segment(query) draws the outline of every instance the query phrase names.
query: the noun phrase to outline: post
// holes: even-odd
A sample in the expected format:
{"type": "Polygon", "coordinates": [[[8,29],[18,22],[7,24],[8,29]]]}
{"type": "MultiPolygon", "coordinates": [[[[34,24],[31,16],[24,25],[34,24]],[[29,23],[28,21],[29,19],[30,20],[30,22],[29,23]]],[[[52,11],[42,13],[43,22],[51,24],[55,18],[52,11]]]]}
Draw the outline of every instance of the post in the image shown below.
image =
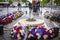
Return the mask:
{"type": "Polygon", "coordinates": [[[39,9],[40,13],[39,11],[39,16],[40,18],[41,9],[40,11],[41,3],[39,9]]]}
{"type": "Polygon", "coordinates": [[[0,25],[0,35],[3,35],[4,31],[3,29],[3,25],[0,25]]]}
{"type": "Polygon", "coordinates": [[[51,13],[52,11],[52,0],[51,1],[51,13]]]}
{"type": "Polygon", "coordinates": [[[59,33],[59,28],[58,27],[54,27],[54,38],[57,37],[58,37],[59,33]]]}
{"type": "Polygon", "coordinates": [[[7,14],[8,12],[8,4],[7,6],[7,14]]]}
{"type": "Polygon", "coordinates": [[[21,10],[20,6],[21,8],[21,4],[19,2],[22,0],[18,0],[18,12],[20,7],[20,11],[21,10]]]}
{"type": "Polygon", "coordinates": [[[41,12],[42,15],[42,8],[41,1],[43,0],[40,0],[40,9],[41,7],[39,15],[39,17],[41,12]]]}

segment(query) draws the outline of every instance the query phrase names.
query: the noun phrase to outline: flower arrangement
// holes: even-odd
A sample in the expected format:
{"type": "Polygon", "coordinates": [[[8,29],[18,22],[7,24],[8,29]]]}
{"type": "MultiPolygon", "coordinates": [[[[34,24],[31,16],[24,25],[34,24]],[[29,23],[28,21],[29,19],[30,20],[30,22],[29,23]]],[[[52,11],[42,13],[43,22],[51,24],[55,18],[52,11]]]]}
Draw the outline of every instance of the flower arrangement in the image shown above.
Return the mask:
{"type": "Polygon", "coordinates": [[[0,20],[1,18],[0,23],[1,24],[6,25],[7,24],[20,17],[21,16],[23,15],[20,13],[10,13],[0,16],[0,20]]]}
{"type": "Polygon", "coordinates": [[[48,31],[45,27],[34,27],[28,31],[28,39],[32,37],[39,39],[41,38],[46,39],[50,38],[51,36],[52,38],[53,32],[53,31],[49,29],[48,31]]]}
{"type": "Polygon", "coordinates": [[[11,31],[11,37],[15,38],[16,39],[23,39],[25,36],[25,32],[23,28],[21,27],[23,26],[15,26],[11,31]]]}
{"type": "Polygon", "coordinates": [[[49,19],[52,21],[60,23],[60,15],[54,16],[54,15],[49,19]]]}
{"type": "Polygon", "coordinates": [[[55,16],[53,16],[49,19],[56,22],[57,21],[57,17],[55,16]]]}
{"type": "Polygon", "coordinates": [[[51,20],[52,21],[60,23],[60,14],[55,14],[49,13],[47,10],[44,15],[44,17],[51,20]]]}

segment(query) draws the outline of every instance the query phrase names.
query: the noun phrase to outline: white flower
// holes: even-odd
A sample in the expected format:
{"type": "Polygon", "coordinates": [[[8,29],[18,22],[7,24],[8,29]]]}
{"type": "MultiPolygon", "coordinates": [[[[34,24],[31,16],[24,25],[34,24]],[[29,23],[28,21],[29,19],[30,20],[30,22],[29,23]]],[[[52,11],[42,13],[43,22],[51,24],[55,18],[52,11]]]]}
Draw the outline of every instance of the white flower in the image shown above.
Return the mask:
{"type": "Polygon", "coordinates": [[[20,30],[22,36],[24,34],[24,30],[20,30]]]}
{"type": "Polygon", "coordinates": [[[13,29],[14,31],[14,28],[13,29]]]}
{"type": "Polygon", "coordinates": [[[51,37],[55,36],[53,35],[55,34],[51,35],[51,37]]]}
{"type": "Polygon", "coordinates": [[[21,33],[24,33],[24,30],[20,30],[21,33]]]}
{"type": "Polygon", "coordinates": [[[41,38],[41,34],[40,36],[39,33],[36,33],[37,37],[37,39],[41,38]]]}
{"type": "Polygon", "coordinates": [[[22,31],[23,34],[24,32],[24,30],[20,30],[22,31]]]}
{"type": "Polygon", "coordinates": [[[20,27],[19,23],[17,26],[18,27],[20,27]]]}
{"type": "Polygon", "coordinates": [[[37,30],[38,29],[35,29],[35,33],[37,30]]]}
{"type": "Polygon", "coordinates": [[[52,30],[49,30],[49,33],[52,33],[52,30]]]}
{"type": "Polygon", "coordinates": [[[48,30],[47,28],[46,33],[48,30]]]}
{"type": "Polygon", "coordinates": [[[48,35],[44,35],[43,38],[46,39],[48,38],[48,35]]]}
{"type": "Polygon", "coordinates": [[[22,35],[23,35],[22,31],[21,34],[22,35]]]}
{"type": "Polygon", "coordinates": [[[39,33],[36,33],[37,36],[39,36],[39,33]]]}
{"type": "Polygon", "coordinates": [[[29,34],[28,38],[33,37],[33,35],[31,34],[29,34]]]}
{"type": "Polygon", "coordinates": [[[50,36],[53,37],[53,35],[50,36]]]}
{"type": "Polygon", "coordinates": [[[16,32],[16,30],[13,30],[13,32],[16,32]]]}
{"type": "Polygon", "coordinates": [[[17,37],[17,38],[21,36],[20,35],[18,32],[17,37]]]}
{"type": "Polygon", "coordinates": [[[14,37],[14,35],[10,36],[13,37],[14,37]]]}
{"type": "Polygon", "coordinates": [[[21,39],[19,32],[17,35],[17,39],[21,39]]]}
{"type": "Polygon", "coordinates": [[[39,39],[41,36],[40,35],[36,38],[39,39]]]}
{"type": "Polygon", "coordinates": [[[30,28],[33,29],[35,27],[30,28]]]}
{"type": "Polygon", "coordinates": [[[31,30],[32,29],[28,30],[31,31],[31,30]]]}
{"type": "Polygon", "coordinates": [[[13,32],[10,33],[13,34],[13,32]]]}
{"type": "Polygon", "coordinates": [[[17,38],[18,40],[22,38],[20,37],[17,38]]]}

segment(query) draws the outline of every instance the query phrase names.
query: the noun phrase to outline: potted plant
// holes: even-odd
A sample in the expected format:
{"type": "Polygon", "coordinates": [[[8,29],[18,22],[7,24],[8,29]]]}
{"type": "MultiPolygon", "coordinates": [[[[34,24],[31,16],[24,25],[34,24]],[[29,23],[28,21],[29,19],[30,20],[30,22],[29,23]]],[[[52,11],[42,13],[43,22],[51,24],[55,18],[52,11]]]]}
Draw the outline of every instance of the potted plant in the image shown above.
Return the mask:
{"type": "Polygon", "coordinates": [[[9,4],[12,4],[14,2],[11,0],[9,0],[9,4]]]}
{"type": "Polygon", "coordinates": [[[54,3],[59,6],[60,4],[60,0],[54,0],[54,3]]]}
{"type": "Polygon", "coordinates": [[[56,22],[57,21],[57,17],[56,16],[52,16],[50,19],[51,21],[55,21],[56,22]]]}
{"type": "Polygon", "coordinates": [[[5,0],[0,0],[0,2],[5,2],[5,0]]]}

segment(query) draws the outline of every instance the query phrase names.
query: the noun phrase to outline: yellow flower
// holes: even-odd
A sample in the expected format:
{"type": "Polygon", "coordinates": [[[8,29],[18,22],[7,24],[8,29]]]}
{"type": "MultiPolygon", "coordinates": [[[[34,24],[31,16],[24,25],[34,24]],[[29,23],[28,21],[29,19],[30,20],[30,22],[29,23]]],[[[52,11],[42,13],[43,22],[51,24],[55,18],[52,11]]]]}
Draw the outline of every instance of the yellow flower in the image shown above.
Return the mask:
{"type": "Polygon", "coordinates": [[[28,38],[33,37],[33,35],[31,34],[29,34],[28,38]]]}
{"type": "Polygon", "coordinates": [[[37,39],[38,39],[42,36],[38,34],[40,33],[36,33],[37,37],[37,39]]]}
{"type": "Polygon", "coordinates": [[[48,38],[48,35],[44,35],[43,38],[46,39],[48,38]]]}
{"type": "Polygon", "coordinates": [[[15,32],[16,32],[16,30],[12,31],[15,32]]]}
{"type": "Polygon", "coordinates": [[[22,36],[24,34],[24,30],[20,30],[22,36]]]}

